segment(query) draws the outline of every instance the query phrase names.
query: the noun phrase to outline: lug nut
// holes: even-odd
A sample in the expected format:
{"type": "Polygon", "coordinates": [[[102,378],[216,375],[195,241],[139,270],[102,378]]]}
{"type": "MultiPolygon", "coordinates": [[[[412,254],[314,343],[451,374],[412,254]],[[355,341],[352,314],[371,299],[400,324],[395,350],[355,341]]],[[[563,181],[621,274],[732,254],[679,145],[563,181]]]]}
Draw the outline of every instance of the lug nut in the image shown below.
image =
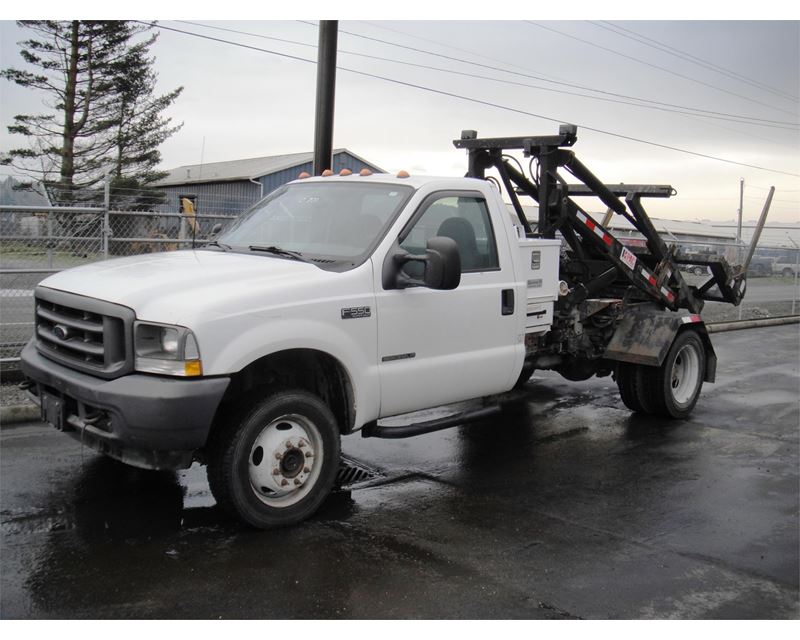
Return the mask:
{"type": "Polygon", "coordinates": [[[306,473],[310,473],[310,468],[308,467],[304,467],[304,468],[303,472],[306,473]]]}
{"type": "Polygon", "coordinates": [[[305,447],[306,445],[305,441],[301,440],[300,440],[298,444],[298,447],[301,448],[305,447]]]}
{"type": "Polygon", "coordinates": [[[281,482],[281,486],[285,486],[288,485],[288,481],[284,478],[281,482]]]}
{"type": "Polygon", "coordinates": [[[272,471],[272,475],[276,476],[281,475],[280,470],[277,468],[276,468],[272,471]]]}
{"type": "Polygon", "coordinates": [[[301,483],[299,479],[294,479],[294,485],[299,486],[301,483]]]}
{"type": "Polygon", "coordinates": [[[287,449],[288,449],[292,448],[292,444],[291,441],[287,441],[285,445],[287,449]]]}
{"type": "Polygon", "coordinates": [[[277,460],[281,460],[282,458],[282,457],[281,453],[277,452],[275,453],[275,457],[277,460]]]}
{"type": "Polygon", "coordinates": [[[311,451],[307,451],[305,454],[306,457],[309,458],[313,457],[313,453],[311,451]]]}

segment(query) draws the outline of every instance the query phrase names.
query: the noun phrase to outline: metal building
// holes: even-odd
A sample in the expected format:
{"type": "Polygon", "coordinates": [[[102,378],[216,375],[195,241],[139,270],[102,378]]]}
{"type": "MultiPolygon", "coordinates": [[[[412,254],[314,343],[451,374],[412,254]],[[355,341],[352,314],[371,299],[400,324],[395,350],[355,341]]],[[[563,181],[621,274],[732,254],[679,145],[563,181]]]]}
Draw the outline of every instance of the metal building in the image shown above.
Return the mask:
{"type": "MultiPolygon", "coordinates": [[[[302,171],[312,172],[313,152],[307,152],[230,161],[181,166],[170,171],[167,177],[153,185],[166,194],[169,211],[180,212],[182,198],[188,198],[194,205],[195,211],[200,214],[213,214],[234,215],[240,213],[264,196],[283,184],[295,179],[302,171]]],[[[365,168],[377,173],[383,173],[382,169],[346,149],[342,148],[333,151],[333,171],[337,173],[343,169],[349,169],[355,173],[365,168]]]]}

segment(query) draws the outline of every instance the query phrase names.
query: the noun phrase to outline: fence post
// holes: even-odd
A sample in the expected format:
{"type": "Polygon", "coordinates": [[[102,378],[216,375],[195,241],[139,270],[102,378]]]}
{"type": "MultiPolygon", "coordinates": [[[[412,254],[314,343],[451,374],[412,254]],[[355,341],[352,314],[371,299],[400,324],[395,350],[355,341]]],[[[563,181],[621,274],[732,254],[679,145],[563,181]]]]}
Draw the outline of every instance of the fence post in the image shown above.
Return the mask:
{"type": "MultiPolygon", "coordinates": [[[[48,268],[53,269],[53,211],[47,211],[47,243],[46,242],[47,249],[47,264],[48,268]]],[[[38,224],[37,226],[37,233],[38,231],[38,224]]]]}
{"type": "Polygon", "coordinates": [[[102,250],[104,259],[108,259],[109,255],[110,214],[110,175],[106,175],[104,183],[104,201],[103,220],[101,236],[102,240],[102,250]]]}

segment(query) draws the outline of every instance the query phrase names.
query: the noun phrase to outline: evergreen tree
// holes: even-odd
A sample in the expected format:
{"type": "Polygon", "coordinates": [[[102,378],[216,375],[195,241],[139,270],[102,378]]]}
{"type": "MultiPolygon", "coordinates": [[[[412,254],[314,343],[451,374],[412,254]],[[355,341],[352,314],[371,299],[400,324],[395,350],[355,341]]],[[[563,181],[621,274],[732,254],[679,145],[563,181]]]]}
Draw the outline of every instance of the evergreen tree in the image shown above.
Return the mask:
{"type": "Polygon", "coordinates": [[[154,170],[160,159],[157,146],[178,129],[160,114],[179,96],[181,88],[162,96],[153,95],[156,76],[152,69],[153,59],[148,54],[154,35],[136,44],[133,39],[151,28],[124,21],[20,21],[20,25],[35,32],[35,37],[20,43],[22,58],[37,71],[8,68],[0,72],[1,76],[19,85],[43,92],[49,112],[35,115],[17,115],[8,131],[28,138],[28,147],[9,150],[1,162],[13,166],[27,176],[42,183],[54,203],[74,200],[80,191],[96,186],[108,172],[118,184],[145,185],[161,176],[154,170]]]}
{"type": "Polygon", "coordinates": [[[148,54],[158,35],[151,35],[146,39],[129,47],[126,53],[115,65],[115,89],[113,143],[112,198],[129,206],[140,206],[159,199],[159,194],[145,190],[148,185],[166,176],[168,172],[157,170],[161,160],[159,147],[164,141],[181,128],[182,124],[173,125],[170,118],[163,117],[163,111],[171,105],[182,92],[183,86],[163,95],[154,94],[157,75],[153,69],[154,59],[148,54]]]}

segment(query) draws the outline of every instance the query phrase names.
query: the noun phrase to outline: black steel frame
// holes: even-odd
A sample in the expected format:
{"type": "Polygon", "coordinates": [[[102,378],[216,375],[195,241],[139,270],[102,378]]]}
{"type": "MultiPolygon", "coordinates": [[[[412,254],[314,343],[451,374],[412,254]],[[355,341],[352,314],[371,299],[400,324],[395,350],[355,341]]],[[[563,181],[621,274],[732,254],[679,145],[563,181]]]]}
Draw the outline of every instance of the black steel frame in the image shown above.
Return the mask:
{"type": "MultiPolygon", "coordinates": [[[[685,308],[696,314],[701,311],[705,300],[714,300],[738,305],[743,296],[745,273],[734,272],[724,258],[681,254],[664,242],[644,209],[642,198],[669,198],[677,193],[670,185],[605,185],[568,149],[577,141],[577,126],[565,124],[560,126],[558,135],[498,138],[478,138],[476,130],[463,131],[460,139],[453,141],[456,147],[468,150],[469,158],[467,177],[485,179],[487,169],[496,170],[526,235],[530,237],[554,238],[559,231],[577,260],[584,261],[593,253],[598,253],[639,290],[669,309],[685,308]],[[634,253],[580,207],[572,198],[596,196],[615,214],[623,216],[646,240],[648,254],[634,253]],[[700,288],[687,284],[676,266],[680,264],[707,264],[711,270],[711,279],[700,288]],[[529,178],[503,156],[510,150],[519,150],[537,162],[536,175],[529,178]],[[530,196],[538,205],[538,225],[534,233],[519,200],[519,195],[530,196]],[[562,167],[583,184],[569,184],[558,172],[562,167]],[[718,295],[711,294],[716,284],[718,295]]],[[[599,278],[609,279],[605,271],[599,278]]],[[[583,285],[590,289],[592,282],[583,285]]]]}

